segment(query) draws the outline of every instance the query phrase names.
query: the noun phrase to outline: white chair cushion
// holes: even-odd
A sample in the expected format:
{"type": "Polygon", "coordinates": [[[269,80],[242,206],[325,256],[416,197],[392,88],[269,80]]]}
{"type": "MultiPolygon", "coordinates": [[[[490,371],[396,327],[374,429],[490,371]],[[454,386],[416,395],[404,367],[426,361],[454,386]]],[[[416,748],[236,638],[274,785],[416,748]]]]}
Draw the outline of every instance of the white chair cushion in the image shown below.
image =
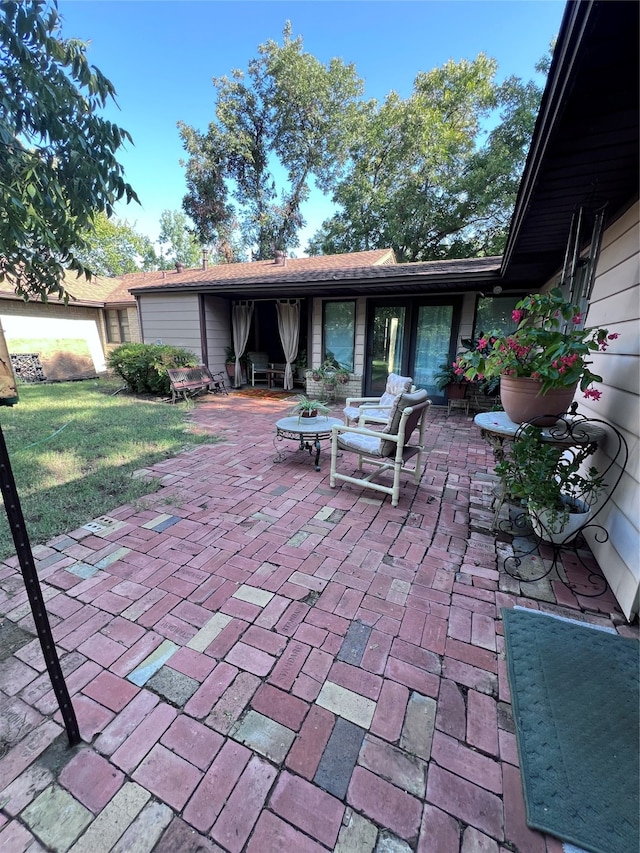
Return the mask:
{"type": "Polygon", "coordinates": [[[359,407],[350,406],[343,409],[343,414],[347,420],[358,420],[360,415],[360,411],[359,407]]]}
{"type": "MultiPolygon", "coordinates": [[[[388,376],[386,384],[385,392],[393,398],[400,394],[410,391],[413,381],[412,377],[405,377],[391,372],[388,376]]],[[[392,400],[390,404],[394,401],[392,400]]]]}
{"type": "Polygon", "coordinates": [[[338,445],[341,449],[364,454],[371,456],[380,456],[381,440],[372,436],[368,436],[355,433],[338,433],[338,445]]]}
{"type": "Polygon", "coordinates": [[[380,407],[390,407],[394,404],[398,394],[403,392],[394,393],[390,393],[387,391],[384,392],[380,398],[378,402],[379,402],[380,407]]]}

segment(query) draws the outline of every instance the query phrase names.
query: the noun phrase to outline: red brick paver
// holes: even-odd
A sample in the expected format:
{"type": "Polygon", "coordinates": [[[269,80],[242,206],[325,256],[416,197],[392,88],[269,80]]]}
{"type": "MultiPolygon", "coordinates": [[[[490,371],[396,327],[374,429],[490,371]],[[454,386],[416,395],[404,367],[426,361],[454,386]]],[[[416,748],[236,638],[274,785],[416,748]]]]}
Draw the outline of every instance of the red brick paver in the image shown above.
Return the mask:
{"type": "Polygon", "coordinates": [[[287,400],[235,395],[199,399],[190,414],[194,427],[222,438],[158,463],[144,475],[161,483],[141,507],[121,506],[107,514],[112,527],[71,531],[33,550],[59,653],[84,743],[66,750],[60,715],[33,627],[16,558],[0,563],[0,617],[25,628],[25,644],[0,664],[0,707],[3,723],[0,762],[0,848],[11,853],[43,847],[23,815],[39,796],[56,792],[90,821],[77,849],[103,839],[102,853],[120,853],[129,846],[155,853],[322,853],[371,853],[378,845],[421,853],[491,852],[560,853],[560,843],[526,826],[505,659],[500,610],[517,604],[581,617],[637,638],[637,626],[625,626],[611,597],[578,598],[554,582],[555,601],[526,597],[519,584],[501,570],[489,503],[493,454],[468,415],[432,409],[426,434],[427,459],[420,487],[403,480],[398,508],[371,491],[346,484],[329,489],[329,452],[323,447],[321,472],[292,444],[283,462],[274,463],[273,424],[291,406],[287,400]],[[70,571],[80,563],[100,569],[87,580],[70,571]]]}

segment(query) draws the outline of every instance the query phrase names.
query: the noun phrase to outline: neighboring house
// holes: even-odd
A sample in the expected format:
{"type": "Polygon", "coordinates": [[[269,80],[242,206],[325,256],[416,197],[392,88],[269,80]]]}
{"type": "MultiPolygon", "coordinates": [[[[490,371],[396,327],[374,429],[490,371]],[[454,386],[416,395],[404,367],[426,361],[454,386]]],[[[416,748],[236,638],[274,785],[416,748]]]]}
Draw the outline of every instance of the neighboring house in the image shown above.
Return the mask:
{"type": "Polygon", "coordinates": [[[68,305],[62,300],[50,297],[46,304],[35,298],[26,302],[5,284],[0,286],[0,325],[4,332],[9,352],[13,355],[31,354],[38,355],[46,380],[72,380],[93,377],[106,370],[105,355],[112,337],[117,343],[121,340],[140,339],[135,300],[127,291],[125,307],[114,301],[108,310],[105,303],[120,286],[120,282],[113,279],[96,278],[90,282],[69,275],[63,284],[69,295],[68,305]]]}

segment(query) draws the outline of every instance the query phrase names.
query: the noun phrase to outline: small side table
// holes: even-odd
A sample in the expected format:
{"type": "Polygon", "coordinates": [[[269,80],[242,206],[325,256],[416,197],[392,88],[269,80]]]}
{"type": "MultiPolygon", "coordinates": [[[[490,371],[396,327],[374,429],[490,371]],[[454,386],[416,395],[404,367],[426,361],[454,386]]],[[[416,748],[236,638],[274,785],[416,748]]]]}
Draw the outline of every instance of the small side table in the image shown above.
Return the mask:
{"type": "Polygon", "coordinates": [[[320,415],[314,418],[302,418],[294,415],[280,419],[276,423],[276,434],[273,442],[277,452],[273,462],[282,462],[286,455],[277,447],[276,442],[285,439],[293,440],[299,443],[298,450],[307,450],[311,456],[315,450],[315,471],[321,470],[319,463],[321,448],[320,440],[327,440],[331,438],[331,430],[334,425],[342,425],[343,421],[339,419],[320,415]]]}

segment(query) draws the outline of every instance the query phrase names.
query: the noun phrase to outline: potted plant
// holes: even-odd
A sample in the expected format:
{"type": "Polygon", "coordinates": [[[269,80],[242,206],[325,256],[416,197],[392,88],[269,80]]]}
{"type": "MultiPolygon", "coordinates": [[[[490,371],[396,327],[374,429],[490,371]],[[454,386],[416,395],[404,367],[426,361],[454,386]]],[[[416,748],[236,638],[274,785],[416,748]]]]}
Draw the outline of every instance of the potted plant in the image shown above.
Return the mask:
{"type": "MultiPolygon", "coordinates": [[[[235,377],[235,371],[236,357],[234,349],[232,346],[227,346],[225,350],[225,366],[228,376],[232,381],[235,377]]],[[[246,356],[241,356],[240,360],[241,368],[241,382],[246,382],[246,369],[247,361],[246,356]]]]}
{"type": "Polygon", "coordinates": [[[323,392],[326,396],[335,397],[336,388],[347,383],[350,377],[350,372],[346,369],[341,367],[337,361],[330,357],[325,360],[320,368],[314,368],[312,371],[312,377],[314,381],[321,383],[323,392]]]}
{"type": "Polygon", "coordinates": [[[298,355],[294,363],[296,370],[296,378],[299,382],[303,382],[306,380],[307,360],[307,355],[306,350],[301,350],[298,355]]]}
{"type": "Polygon", "coordinates": [[[451,363],[445,362],[438,366],[437,370],[432,379],[439,391],[446,391],[448,399],[462,399],[465,397],[469,383],[464,374],[455,370],[456,362],[451,363]]]}
{"type": "MultiPolygon", "coordinates": [[[[457,360],[455,370],[469,380],[499,379],[501,401],[505,411],[512,421],[519,423],[544,415],[562,414],[566,411],[579,384],[586,398],[599,400],[601,391],[588,387],[594,382],[601,382],[602,378],[591,371],[589,357],[593,351],[604,351],[618,335],[603,328],[583,328],[581,315],[574,305],[565,301],[560,290],[556,288],[548,292],[528,295],[517,304],[512,316],[517,325],[515,331],[507,334],[492,332],[479,339],[476,348],[460,355],[457,360]]],[[[555,422],[554,416],[544,422],[540,419],[537,425],[542,426],[555,422]]]]}
{"type": "Polygon", "coordinates": [[[587,522],[600,492],[606,485],[602,476],[595,467],[583,464],[595,448],[593,444],[581,442],[579,446],[572,445],[567,433],[559,433],[557,442],[550,434],[546,435],[532,424],[524,424],[518,431],[508,453],[496,468],[507,494],[526,508],[534,531],[540,538],[558,544],[570,542],[587,522]]]}
{"type": "Polygon", "coordinates": [[[299,423],[302,418],[316,418],[319,414],[326,415],[331,411],[328,406],[321,401],[309,399],[306,395],[297,395],[295,405],[290,411],[290,415],[298,415],[299,423]]]}

